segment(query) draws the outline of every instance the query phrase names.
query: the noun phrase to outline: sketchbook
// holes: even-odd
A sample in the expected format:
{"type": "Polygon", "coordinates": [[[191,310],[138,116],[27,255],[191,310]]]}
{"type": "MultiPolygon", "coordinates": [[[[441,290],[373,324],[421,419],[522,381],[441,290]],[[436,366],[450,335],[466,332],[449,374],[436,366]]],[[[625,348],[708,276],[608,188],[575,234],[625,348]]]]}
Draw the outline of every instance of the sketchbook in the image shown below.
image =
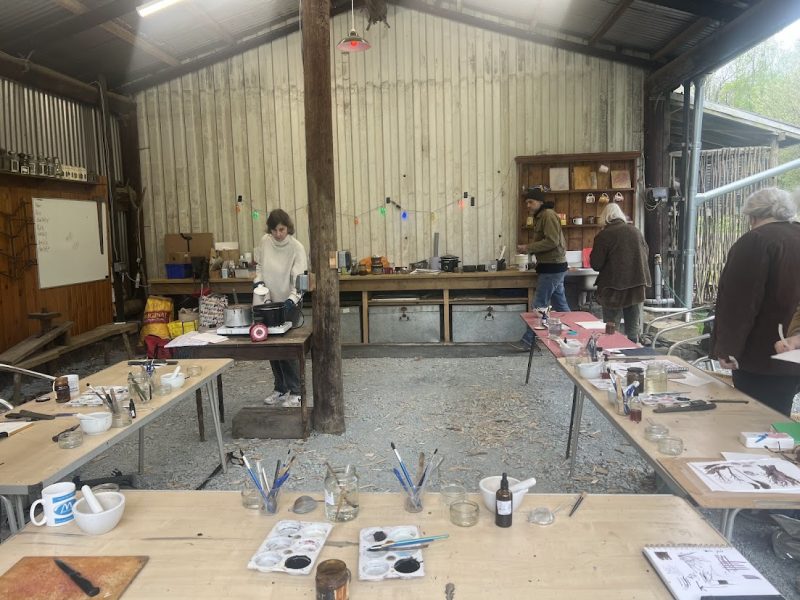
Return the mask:
{"type": "Polygon", "coordinates": [[[718,598],[761,598],[778,599],[783,598],[774,586],[769,583],[742,554],[732,547],[728,546],[685,545],[685,546],[645,546],[643,552],[675,599],[680,600],[696,600],[718,598]]]}

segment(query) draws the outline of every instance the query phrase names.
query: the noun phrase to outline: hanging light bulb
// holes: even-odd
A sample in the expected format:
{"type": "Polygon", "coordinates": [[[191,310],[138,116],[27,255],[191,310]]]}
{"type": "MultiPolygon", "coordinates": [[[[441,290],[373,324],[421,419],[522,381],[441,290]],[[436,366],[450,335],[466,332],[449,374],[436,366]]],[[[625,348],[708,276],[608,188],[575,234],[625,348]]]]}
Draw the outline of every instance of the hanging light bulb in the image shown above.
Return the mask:
{"type": "Polygon", "coordinates": [[[341,40],[337,45],[337,49],[343,52],[348,53],[362,52],[368,50],[371,46],[368,41],[367,41],[356,32],[354,18],[354,0],[351,0],[351,32],[341,40]]]}

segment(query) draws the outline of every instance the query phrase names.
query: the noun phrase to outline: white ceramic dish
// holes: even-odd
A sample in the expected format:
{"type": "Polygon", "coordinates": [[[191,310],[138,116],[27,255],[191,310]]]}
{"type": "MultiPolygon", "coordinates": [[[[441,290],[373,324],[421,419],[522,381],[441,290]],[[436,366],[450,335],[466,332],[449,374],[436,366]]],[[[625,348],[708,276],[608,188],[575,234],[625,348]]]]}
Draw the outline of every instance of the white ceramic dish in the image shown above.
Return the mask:
{"type": "Polygon", "coordinates": [[[420,537],[420,531],[416,526],[403,525],[399,526],[380,526],[361,529],[359,537],[359,580],[378,581],[388,579],[408,579],[421,577],[425,575],[422,550],[418,548],[405,550],[401,548],[382,551],[368,551],[369,547],[389,540],[396,541],[412,539],[420,537]]]}
{"type": "Polygon", "coordinates": [[[79,419],[81,429],[85,435],[96,435],[105,432],[111,427],[112,421],[112,412],[94,412],[80,415],[79,419]]]}
{"type": "Polygon", "coordinates": [[[580,352],[583,347],[582,343],[576,340],[569,340],[565,342],[559,340],[559,346],[561,351],[564,356],[577,356],[580,352]]]}
{"type": "Polygon", "coordinates": [[[180,372],[176,374],[171,373],[162,375],[161,378],[161,383],[164,384],[170,385],[173,390],[179,389],[184,385],[186,377],[184,373],[180,372]]]}
{"type": "Polygon", "coordinates": [[[296,575],[307,575],[311,572],[333,526],[331,523],[319,522],[306,522],[291,520],[281,520],[275,524],[270,533],[252,557],[247,565],[248,569],[264,572],[278,571],[296,575]]]}
{"type": "MultiPolygon", "coordinates": [[[[496,506],[496,493],[500,486],[501,476],[492,476],[482,479],[479,483],[480,490],[486,508],[494,515],[496,506]]],[[[513,493],[512,504],[512,512],[515,512],[522,502],[526,492],[513,493]]],[[[508,476],[509,488],[520,482],[520,480],[508,476]]]]}
{"type": "Polygon", "coordinates": [[[586,363],[581,363],[577,365],[578,372],[580,376],[586,379],[592,379],[601,377],[602,363],[600,362],[588,362],[586,363]]]}
{"type": "Polygon", "coordinates": [[[90,508],[85,498],[81,498],[73,506],[74,520],[81,530],[90,535],[102,535],[114,529],[121,519],[125,508],[125,496],[119,492],[109,491],[95,493],[95,496],[100,503],[104,510],[100,513],[93,513],[90,508]]]}

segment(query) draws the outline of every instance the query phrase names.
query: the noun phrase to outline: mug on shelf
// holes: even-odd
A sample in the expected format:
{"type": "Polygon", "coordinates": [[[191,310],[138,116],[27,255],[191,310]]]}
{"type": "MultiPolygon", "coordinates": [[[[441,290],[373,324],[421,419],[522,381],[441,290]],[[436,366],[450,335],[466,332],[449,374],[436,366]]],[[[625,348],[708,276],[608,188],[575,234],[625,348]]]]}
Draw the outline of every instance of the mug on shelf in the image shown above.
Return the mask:
{"type": "Polygon", "coordinates": [[[598,201],[602,204],[607,204],[609,201],[609,197],[607,193],[603,192],[600,196],[598,201]]]}
{"type": "Polygon", "coordinates": [[[595,198],[594,194],[590,192],[591,193],[587,193],[585,197],[585,202],[588,203],[593,203],[595,202],[595,198]]]}
{"type": "Polygon", "coordinates": [[[576,216],[572,218],[572,224],[575,225],[582,225],[583,223],[583,218],[580,216],[576,216]]]}
{"type": "Polygon", "coordinates": [[[613,198],[614,202],[617,203],[625,201],[623,196],[620,192],[616,192],[613,198]]]}
{"type": "Polygon", "coordinates": [[[592,215],[593,216],[587,216],[586,219],[586,223],[592,225],[593,225],[597,223],[597,217],[592,215]]]}

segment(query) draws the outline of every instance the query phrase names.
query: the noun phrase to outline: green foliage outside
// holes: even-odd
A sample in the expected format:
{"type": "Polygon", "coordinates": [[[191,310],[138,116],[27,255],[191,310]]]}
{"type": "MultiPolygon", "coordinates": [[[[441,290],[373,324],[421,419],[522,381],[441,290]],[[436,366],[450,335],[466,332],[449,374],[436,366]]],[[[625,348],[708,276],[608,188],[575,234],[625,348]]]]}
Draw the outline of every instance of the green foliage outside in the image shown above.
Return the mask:
{"type": "MultiPolygon", "coordinates": [[[[707,79],[706,95],[709,100],[800,127],[800,43],[787,47],[772,39],[755,47],[718,70],[707,79]]],[[[800,188],[800,169],[795,169],[778,177],[778,184],[781,188],[791,190],[800,188]]],[[[778,162],[781,164],[800,157],[800,146],[794,146],[780,151],[778,162]]]]}

